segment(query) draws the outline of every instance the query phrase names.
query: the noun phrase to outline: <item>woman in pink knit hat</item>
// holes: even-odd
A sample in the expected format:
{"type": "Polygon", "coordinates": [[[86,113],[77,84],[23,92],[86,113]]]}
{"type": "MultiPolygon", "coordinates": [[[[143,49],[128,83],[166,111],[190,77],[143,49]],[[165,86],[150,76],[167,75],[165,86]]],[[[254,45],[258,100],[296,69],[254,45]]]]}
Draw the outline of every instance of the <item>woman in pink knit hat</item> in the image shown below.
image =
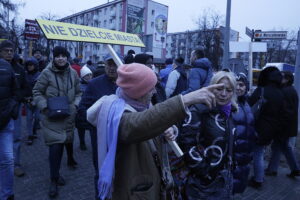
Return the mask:
{"type": "Polygon", "coordinates": [[[193,104],[202,103],[210,107],[215,106],[215,96],[211,91],[216,88],[224,86],[222,84],[214,85],[192,92],[183,96],[178,95],[169,99],[164,102],[151,106],[151,97],[155,92],[156,76],[152,70],[143,64],[131,63],[133,64],[123,65],[118,68],[118,77],[116,83],[119,87],[115,95],[105,96],[98,100],[87,112],[87,118],[90,123],[97,127],[99,179],[98,181],[99,199],[103,200],[108,199],[119,200],[138,199],[155,200],[166,199],[166,191],[171,188],[173,184],[170,172],[166,166],[168,166],[168,161],[166,156],[165,139],[173,141],[176,137],[173,132],[172,125],[183,120],[187,115],[187,107],[193,104]]]}

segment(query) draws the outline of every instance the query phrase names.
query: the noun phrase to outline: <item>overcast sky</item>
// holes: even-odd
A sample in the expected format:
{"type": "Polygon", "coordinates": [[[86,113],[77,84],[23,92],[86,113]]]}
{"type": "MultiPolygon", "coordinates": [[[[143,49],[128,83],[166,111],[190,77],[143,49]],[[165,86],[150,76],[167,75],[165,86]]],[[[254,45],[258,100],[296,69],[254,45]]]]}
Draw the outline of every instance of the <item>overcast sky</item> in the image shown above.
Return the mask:
{"type": "MultiPolygon", "coordinates": [[[[245,34],[244,35],[246,26],[252,29],[260,29],[264,31],[273,30],[292,30],[297,31],[300,27],[300,0],[232,0],[231,17],[231,28],[240,32],[240,40],[250,40],[245,34]]],[[[177,32],[196,29],[195,21],[203,9],[212,8],[222,15],[226,15],[226,0],[155,0],[158,2],[169,6],[168,27],[168,32],[177,32]]],[[[28,19],[36,19],[44,13],[50,13],[62,17],[87,9],[100,5],[107,2],[107,0],[25,0],[18,0],[26,3],[25,7],[20,9],[20,15],[21,21],[28,19]]]]}

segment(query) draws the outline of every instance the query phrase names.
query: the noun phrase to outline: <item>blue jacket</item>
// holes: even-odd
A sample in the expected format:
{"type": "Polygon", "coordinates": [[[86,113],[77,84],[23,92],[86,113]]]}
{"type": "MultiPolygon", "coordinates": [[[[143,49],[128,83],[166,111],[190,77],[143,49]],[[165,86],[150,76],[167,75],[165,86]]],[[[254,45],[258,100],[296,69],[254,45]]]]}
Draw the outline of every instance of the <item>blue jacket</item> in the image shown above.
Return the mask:
{"type": "Polygon", "coordinates": [[[40,74],[39,69],[39,65],[37,60],[33,57],[27,59],[25,63],[25,69],[27,74],[26,79],[27,77],[28,89],[28,95],[30,96],[34,95],[32,94],[32,90],[40,74]],[[33,72],[28,70],[28,65],[30,65],[33,64],[34,66],[33,72]]]}
{"type": "Polygon", "coordinates": [[[168,76],[171,72],[173,69],[173,68],[172,64],[170,64],[166,66],[164,70],[163,68],[159,73],[159,77],[160,75],[161,82],[160,82],[163,87],[164,88],[165,88],[168,78],[168,76]]]}
{"type": "Polygon", "coordinates": [[[248,177],[250,170],[250,162],[252,161],[253,151],[253,146],[256,138],[255,134],[254,123],[254,118],[250,107],[246,101],[246,97],[240,97],[238,102],[239,106],[238,112],[233,113],[233,122],[236,128],[235,135],[234,134],[233,157],[234,166],[233,175],[233,193],[243,193],[247,186],[248,177]]]}
{"type": "Polygon", "coordinates": [[[206,58],[202,58],[198,59],[192,63],[193,68],[190,71],[188,81],[188,89],[181,94],[186,94],[190,92],[194,91],[203,87],[208,86],[213,74],[212,71],[212,65],[210,61],[206,58]]]}
{"type": "Polygon", "coordinates": [[[84,93],[88,85],[88,82],[81,78],[80,83],[80,90],[83,94],[84,93]]]}
{"type": "Polygon", "coordinates": [[[117,87],[115,83],[110,80],[109,79],[106,74],[105,74],[90,80],[86,88],[85,92],[84,92],[79,105],[78,112],[76,118],[76,127],[78,128],[91,129],[92,125],[89,124],[86,119],[86,112],[89,107],[93,105],[96,101],[102,97],[102,96],[107,95],[115,94],[117,87]]]}

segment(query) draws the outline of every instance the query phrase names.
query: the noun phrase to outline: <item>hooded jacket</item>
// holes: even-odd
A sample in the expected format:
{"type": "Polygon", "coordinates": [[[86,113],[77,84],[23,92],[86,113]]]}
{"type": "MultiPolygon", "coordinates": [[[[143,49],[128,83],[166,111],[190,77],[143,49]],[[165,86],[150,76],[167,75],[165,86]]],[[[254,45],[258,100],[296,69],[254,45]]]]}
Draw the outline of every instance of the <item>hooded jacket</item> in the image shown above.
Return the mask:
{"type": "Polygon", "coordinates": [[[41,117],[41,124],[44,136],[45,142],[48,145],[59,143],[63,143],[67,142],[67,137],[69,143],[73,138],[75,126],[76,105],[78,107],[81,96],[80,85],[78,76],[75,70],[68,66],[68,67],[63,70],[57,69],[51,62],[42,72],[35,85],[33,89],[33,95],[35,103],[42,112],[41,117]],[[61,96],[67,96],[69,101],[70,116],[62,120],[57,120],[47,118],[47,113],[44,112],[47,107],[47,101],[49,98],[57,96],[58,94],[61,96]],[[57,76],[58,84],[60,86],[57,86],[55,75],[57,76]]]}
{"type": "Polygon", "coordinates": [[[210,61],[206,58],[202,58],[195,60],[192,64],[193,68],[190,71],[188,81],[188,88],[187,90],[183,92],[183,94],[187,94],[188,93],[209,85],[211,79],[213,74],[212,73],[212,65],[210,61]]]}
{"type": "Polygon", "coordinates": [[[32,57],[28,59],[27,59],[25,63],[25,69],[27,74],[28,90],[29,88],[28,95],[32,96],[32,90],[40,74],[39,69],[39,64],[37,60],[33,57],[32,57]],[[29,65],[32,64],[34,65],[34,69],[33,71],[29,71],[28,69],[28,65],[29,65]]]}
{"type": "Polygon", "coordinates": [[[277,68],[273,67],[269,67],[261,71],[258,81],[258,86],[248,100],[250,106],[253,106],[259,99],[261,95],[262,89],[264,87],[264,97],[267,102],[263,104],[258,121],[256,118],[255,127],[258,134],[258,138],[257,143],[261,145],[266,145],[270,144],[273,139],[282,133],[287,126],[288,118],[287,113],[285,109],[286,105],[282,91],[280,87],[282,76],[280,72],[277,68]]]}

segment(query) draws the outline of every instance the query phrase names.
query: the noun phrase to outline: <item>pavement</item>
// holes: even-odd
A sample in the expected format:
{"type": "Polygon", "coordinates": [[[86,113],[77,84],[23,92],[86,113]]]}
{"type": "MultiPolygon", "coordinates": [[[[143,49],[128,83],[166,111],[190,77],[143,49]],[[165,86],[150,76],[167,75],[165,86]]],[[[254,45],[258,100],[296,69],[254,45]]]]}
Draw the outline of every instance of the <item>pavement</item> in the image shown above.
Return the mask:
{"type": "MultiPolygon", "coordinates": [[[[34,140],[34,145],[28,146],[24,142],[21,151],[21,162],[26,175],[22,177],[15,177],[15,200],[48,200],[48,190],[50,181],[49,178],[48,148],[44,143],[42,134],[38,132],[38,139],[34,140]]],[[[94,200],[94,182],[93,184],[94,169],[92,163],[92,154],[90,142],[90,137],[88,133],[86,133],[86,137],[87,151],[81,151],[79,148],[79,141],[77,133],[75,133],[74,148],[74,155],[75,159],[78,163],[78,168],[75,170],[70,170],[67,166],[66,150],[64,153],[61,165],[61,175],[66,179],[66,186],[59,186],[59,196],[55,199],[60,200],[94,200]]],[[[267,176],[262,188],[258,190],[248,187],[242,195],[235,195],[233,200],[300,200],[300,178],[291,179],[286,176],[290,171],[285,163],[285,159],[282,160],[277,177],[268,177],[267,176]]],[[[299,157],[300,148],[297,151],[297,157],[300,161],[300,155],[299,157]]],[[[300,145],[300,141],[297,141],[298,146],[300,145]]]]}
{"type": "MultiPolygon", "coordinates": [[[[26,174],[22,177],[15,177],[14,181],[15,199],[18,200],[46,200],[50,199],[48,196],[48,192],[50,181],[49,177],[50,177],[49,169],[48,154],[49,149],[45,144],[41,133],[38,130],[38,138],[34,140],[33,145],[29,146],[24,142],[21,148],[21,164],[26,174]]],[[[68,169],[67,164],[67,158],[65,149],[62,160],[60,173],[66,181],[66,186],[59,186],[59,196],[55,199],[60,200],[95,200],[94,187],[94,170],[92,162],[92,154],[90,142],[90,137],[88,131],[85,138],[87,146],[87,150],[82,152],[79,148],[79,141],[77,132],[76,131],[74,143],[74,157],[78,164],[77,170],[68,169]]]]}

